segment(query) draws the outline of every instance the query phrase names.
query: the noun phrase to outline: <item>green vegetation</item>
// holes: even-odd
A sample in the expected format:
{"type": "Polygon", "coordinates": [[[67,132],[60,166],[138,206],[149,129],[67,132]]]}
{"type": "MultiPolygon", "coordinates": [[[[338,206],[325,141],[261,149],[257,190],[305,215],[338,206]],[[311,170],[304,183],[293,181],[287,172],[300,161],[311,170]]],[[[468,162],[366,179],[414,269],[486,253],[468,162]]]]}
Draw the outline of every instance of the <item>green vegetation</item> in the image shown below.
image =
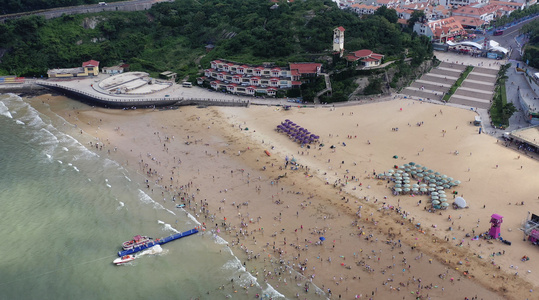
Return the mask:
{"type": "Polygon", "coordinates": [[[462,72],[460,76],[457,80],[451,87],[448,92],[444,95],[443,99],[445,102],[449,101],[450,98],[456,91],[461,85],[464,80],[466,79],[469,74],[473,69],[473,66],[467,66],[465,70],[462,72]]]}
{"type": "MultiPolygon", "coordinates": [[[[341,100],[355,89],[353,81],[358,74],[343,60],[331,61],[331,45],[333,29],[342,25],[345,29],[345,48],[353,51],[366,48],[392,59],[404,60],[406,49],[414,67],[432,56],[432,47],[426,37],[400,31],[395,10],[383,9],[375,15],[362,19],[350,11],[341,10],[331,0],[318,0],[287,2],[283,0],[276,6],[269,1],[249,0],[186,0],[156,4],[148,11],[132,12],[104,12],[96,14],[74,15],[48,20],[35,16],[9,20],[0,25],[0,53],[5,53],[0,59],[0,75],[45,76],[47,69],[77,67],[84,61],[91,59],[100,61],[102,67],[115,65],[121,62],[130,64],[133,71],[145,71],[156,77],[161,72],[168,70],[178,73],[178,78],[182,79],[188,76],[193,80],[213,59],[225,59],[244,63],[259,64],[270,61],[280,66],[285,66],[290,62],[307,62],[316,61],[324,64],[324,69],[331,72],[335,68],[350,68],[352,73],[332,79],[334,87],[332,98],[341,100]],[[204,47],[210,43],[216,47],[207,54],[204,47]]],[[[313,88],[321,90],[325,85],[308,85],[313,88]]],[[[300,91],[304,98],[314,93],[300,91]]]]}
{"type": "Polygon", "coordinates": [[[495,92],[493,99],[493,103],[490,109],[490,114],[493,126],[501,128],[507,127],[509,124],[509,119],[516,110],[516,107],[511,103],[507,103],[507,98],[505,86],[505,82],[508,77],[505,74],[509,68],[510,68],[511,64],[506,64],[501,67],[497,77],[495,92]]]}
{"type": "MultiPolygon", "coordinates": [[[[539,20],[535,20],[525,25],[521,28],[521,33],[527,34],[529,38],[529,41],[525,47],[523,57],[523,61],[527,61],[530,66],[537,68],[539,68],[539,20]]],[[[539,7],[539,5],[534,5],[534,7],[539,7]]]]}
{"type": "Polygon", "coordinates": [[[525,17],[539,13],[539,5],[533,5],[521,10],[517,10],[513,11],[510,15],[501,17],[496,19],[494,22],[496,27],[502,27],[508,24],[525,17]]]}

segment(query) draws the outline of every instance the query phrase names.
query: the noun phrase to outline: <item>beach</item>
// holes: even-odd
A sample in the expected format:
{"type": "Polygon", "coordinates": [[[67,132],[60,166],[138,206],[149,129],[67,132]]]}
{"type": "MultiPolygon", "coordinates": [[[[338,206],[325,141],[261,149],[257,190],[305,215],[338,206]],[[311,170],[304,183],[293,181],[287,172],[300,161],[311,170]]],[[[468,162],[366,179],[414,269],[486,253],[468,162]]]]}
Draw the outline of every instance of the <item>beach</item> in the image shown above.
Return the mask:
{"type": "MultiPolygon", "coordinates": [[[[430,299],[450,298],[487,299],[534,299],[538,274],[530,266],[538,258],[537,247],[524,240],[520,227],[528,212],[538,212],[539,191],[534,184],[536,160],[516,151],[497,139],[503,132],[479,134],[479,128],[471,124],[476,113],[468,110],[404,99],[397,99],[356,106],[283,109],[269,106],[252,106],[248,108],[182,107],[176,110],[111,110],[87,106],[66,98],[43,95],[30,100],[33,106],[42,110],[46,107],[66,120],[66,129],[91,150],[107,156],[146,179],[140,184],[155,201],[170,209],[181,203],[209,232],[222,237],[247,270],[260,282],[266,281],[287,297],[309,299],[317,296],[335,299],[430,299]],[[452,208],[434,213],[426,211],[428,196],[392,195],[388,181],[376,179],[376,175],[410,162],[415,162],[461,181],[454,189],[468,202],[469,208],[457,210],[452,208]],[[319,136],[323,147],[302,147],[274,128],[287,118],[319,136]],[[504,216],[501,235],[513,245],[471,237],[489,230],[492,213],[504,216]],[[286,158],[298,165],[292,169],[286,158]],[[520,261],[525,254],[530,261],[520,261]]],[[[248,292],[248,286],[239,287],[233,280],[225,288],[238,293],[248,292]]]]}

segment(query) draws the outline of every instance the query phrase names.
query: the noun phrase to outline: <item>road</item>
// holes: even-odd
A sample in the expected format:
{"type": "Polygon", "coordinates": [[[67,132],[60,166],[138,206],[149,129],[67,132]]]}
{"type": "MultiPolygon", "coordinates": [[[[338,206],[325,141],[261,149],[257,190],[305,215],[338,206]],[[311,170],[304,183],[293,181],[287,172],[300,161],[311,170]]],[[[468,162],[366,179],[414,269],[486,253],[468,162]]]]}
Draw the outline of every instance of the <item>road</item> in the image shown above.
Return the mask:
{"type": "Polygon", "coordinates": [[[535,17],[524,21],[520,23],[505,29],[503,35],[498,36],[494,36],[490,35],[489,39],[493,40],[499,43],[503,47],[513,50],[508,58],[508,59],[513,60],[521,60],[520,48],[517,44],[515,38],[519,35],[520,30],[523,25],[528,23],[535,19],[539,18],[539,16],[535,16],[535,17]]]}
{"type": "Polygon", "coordinates": [[[5,15],[0,15],[0,23],[7,19],[20,18],[18,17],[33,15],[40,15],[45,17],[46,19],[55,18],[65,15],[88,13],[94,13],[104,11],[131,11],[144,10],[149,8],[156,3],[165,2],[172,2],[175,0],[131,0],[133,1],[112,2],[105,5],[93,4],[95,5],[85,5],[55,8],[44,10],[35,11],[5,15]]]}

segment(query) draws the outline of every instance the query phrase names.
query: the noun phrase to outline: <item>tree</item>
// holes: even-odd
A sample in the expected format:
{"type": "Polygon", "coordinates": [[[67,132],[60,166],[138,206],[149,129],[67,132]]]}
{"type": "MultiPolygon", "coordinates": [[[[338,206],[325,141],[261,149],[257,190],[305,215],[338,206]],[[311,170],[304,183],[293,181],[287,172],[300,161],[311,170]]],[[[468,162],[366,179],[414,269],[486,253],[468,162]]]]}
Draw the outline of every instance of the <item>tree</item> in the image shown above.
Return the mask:
{"type": "Polygon", "coordinates": [[[506,103],[503,107],[503,112],[504,118],[509,119],[513,114],[513,113],[517,111],[517,110],[513,103],[506,103]]]}
{"type": "Polygon", "coordinates": [[[409,28],[411,29],[413,28],[415,23],[419,21],[422,21],[425,17],[424,11],[420,10],[414,10],[407,22],[409,28]]]}
{"type": "Polygon", "coordinates": [[[382,6],[376,10],[374,14],[374,15],[378,15],[383,17],[387,19],[389,22],[394,24],[397,23],[398,19],[398,15],[395,9],[389,9],[385,6],[382,6]]]}

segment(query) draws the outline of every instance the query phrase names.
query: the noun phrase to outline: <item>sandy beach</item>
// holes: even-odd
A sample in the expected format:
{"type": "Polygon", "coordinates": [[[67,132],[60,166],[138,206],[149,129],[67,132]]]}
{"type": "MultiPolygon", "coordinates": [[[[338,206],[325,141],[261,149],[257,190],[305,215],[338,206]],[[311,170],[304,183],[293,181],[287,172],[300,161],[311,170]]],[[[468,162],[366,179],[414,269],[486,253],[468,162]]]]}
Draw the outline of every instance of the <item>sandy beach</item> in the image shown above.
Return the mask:
{"type": "MultiPolygon", "coordinates": [[[[208,108],[182,107],[176,110],[111,110],[90,107],[65,98],[44,95],[32,99],[32,105],[43,112],[49,109],[66,119],[66,130],[94,151],[111,157],[145,179],[141,183],[152,197],[171,209],[181,202],[209,230],[223,237],[248,270],[261,281],[266,280],[278,289],[289,284],[303,287],[307,291],[297,294],[298,298],[311,299],[317,295],[336,299],[535,299],[539,274],[531,266],[539,257],[537,247],[524,240],[519,229],[528,212],[539,212],[539,195],[535,173],[537,161],[509,147],[492,135],[478,133],[478,127],[471,125],[476,112],[446,106],[401,99],[349,107],[295,108],[285,111],[278,107],[254,106],[247,108],[208,108]],[[454,190],[468,201],[469,208],[428,212],[427,196],[393,195],[387,182],[373,176],[409,162],[414,162],[462,181],[454,190]],[[323,146],[302,147],[274,129],[287,118],[318,135],[323,146]],[[496,213],[504,216],[501,234],[512,246],[496,241],[472,240],[473,236],[488,231],[490,216],[496,213]],[[299,165],[293,169],[285,163],[287,157],[299,165]],[[525,254],[530,261],[520,261],[525,254]]],[[[230,289],[239,289],[231,283],[230,289]]]]}

